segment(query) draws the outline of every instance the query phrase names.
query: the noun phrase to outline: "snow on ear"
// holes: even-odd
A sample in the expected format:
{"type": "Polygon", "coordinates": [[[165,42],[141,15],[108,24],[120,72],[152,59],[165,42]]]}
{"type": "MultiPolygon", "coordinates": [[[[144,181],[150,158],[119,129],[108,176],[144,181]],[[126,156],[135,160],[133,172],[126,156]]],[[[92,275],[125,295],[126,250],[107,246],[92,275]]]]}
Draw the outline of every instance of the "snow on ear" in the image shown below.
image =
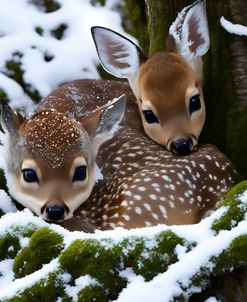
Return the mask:
{"type": "Polygon", "coordinates": [[[232,34],[234,34],[242,36],[247,36],[247,26],[245,26],[238,24],[234,24],[227,20],[223,17],[221,17],[220,22],[222,27],[227,31],[232,34]]]}
{"type": "Polygon", "coordinates": [[[1,115],[0,122],[3,129],[5,133],[8,133],[12,135],[16,133],[16,132],[19,128],[20,124],[26,119],[20,115],[20,114],[13,111],[13,110],[4,100],[0,99],[0,103],[1,115]]]}
{"type": "Polygon", "coordinates": [[[98,149],[101,144],[113,137],[114,133],[118,130],[119,124],[124,116],[126,101],[126,95],[122,95],[114,100],[109,102],[105,105],[88,114],[86,118],[81,122],[91,138],[94,148],[95,154],[97,154],[98,149]]]}
{"type": "Polygon", "coordinates": [[[203,56],[207,51],[210,45],[207,17],[206,16],[206,8],[204,0],[199,0],[193,4],[184,8],[178,15],[175,21],[170,28],[169,33],[175,41],[176,49],[186,60],[190,61],[197,57],[203,56]]]}
{"type": "Polygon", "coordinates": [[[133,78],[137,73],[142,62],[146,59],[145,56],[139,47],[130,40],[118,33],[112,30],[102,27],[95,26],[91,28],[93,38],[97,51],[100,60],[103,67],[106,71],[119,78],[133,78]]]}

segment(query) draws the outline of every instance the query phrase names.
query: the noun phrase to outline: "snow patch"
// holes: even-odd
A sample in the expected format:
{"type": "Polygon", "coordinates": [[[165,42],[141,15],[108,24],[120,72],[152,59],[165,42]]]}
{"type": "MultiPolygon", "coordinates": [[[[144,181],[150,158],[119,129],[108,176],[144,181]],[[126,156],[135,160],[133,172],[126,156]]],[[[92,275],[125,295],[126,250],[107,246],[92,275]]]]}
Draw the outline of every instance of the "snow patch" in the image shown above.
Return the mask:
{"type": "Polygon", "coordinates": [[[243,36],[247,36],[247,26],[240,25],[238,24],[234,24],[227,20],[222,16],[220,20],[221,26],[227,31],[232,34],[243,36]]]}

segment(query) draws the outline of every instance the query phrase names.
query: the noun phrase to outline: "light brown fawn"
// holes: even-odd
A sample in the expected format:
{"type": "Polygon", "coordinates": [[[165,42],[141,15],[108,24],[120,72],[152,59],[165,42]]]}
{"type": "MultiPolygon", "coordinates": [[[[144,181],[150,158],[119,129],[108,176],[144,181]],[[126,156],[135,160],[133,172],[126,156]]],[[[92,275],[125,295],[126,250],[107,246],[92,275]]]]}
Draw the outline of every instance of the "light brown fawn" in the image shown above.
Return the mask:
{"type": "Polygon", "coordinates": [[[100,60],[105,70],[119,78],[127,78],[137,100],[141,116],[144,129],[147,135],[156,142],[164,146],[169,150],[177,154],[186,154],[192,151],[197,144],[199,136],[205,121],[205,107],[202,89],[202,63],[201,56],[206,53],[210,45],[205,6],[205,2],[200,0],[189,6],[184,8],[170,28],[170,33],[167,41],[168,51],[159,52],[148,58],[144,55],[141,49],[131,41],[123,36],[109,29],[101,27],[92,27],[92,34],[100,60]]]}
{"type": "MultiPolygon", "coordinates": [[[[1,112],[1,124],[6,134],[2,136],[3,154],[6,164],[5,173],[10,194],[22,205],[30,209],[37,215],[48,221],[60,221],[72,217],[74,212],[89,196],[96,181],[102,177],[96,162],[96,157],[100,146],[107,140],[111,138],[123,116],[125,108],[125,95],[114,101],[88,113],[87,117],[82,117],[82,112],[76,108],[70,111],[72,103],[61,102],[57,95],[55,101],[47,106],[46,101],[42,102],[30,119],[27,119],[13,111],[10,106],[1,100],[0,104],[1,112]]],[[[73,98],[73,90],[67,90],[67,96],[73,98]]]]}
{"type": "MultiPolygon", "coordinates": [[[[19,202],[46,220],[55,221],[72,230],[92,231],[96,229],[111,229],[119,226],[127,228],[155,225],[160,223],[173,224],[188,224],[197,222],[220,203],[228,189],[234,184],[237,175],[231,162],[213,145],[200,145],[187,155],[175,155],[148,138],[144,132],[138,107],[133,94],[127,84],[101,80],[78,80],[61,87],[42,100],[33,116],[28,120],[15,113],[9,106],[2,102],[2,125],[6,134],[3,140],[6,162],[6,172],[10,194],[19,202]],[[123,96],[113,104],[105,105],[108,101],[124,93],[127,95],[126,113],[119,129],[113,138],[110,138],[122,117],[124,106],[123,96]],[[96,154],[98,163],[102,170],[103,178],[96,183],[96,154]],[[109,141],[99,147],[106,139],[109,141]]],[[[183,119],[183,114],[189,119],[188,110],[184,110],[185,102],[180,102],[174,109],[173,116],[176,121],[183,119]]],[[[190,73],[184,73],[184,80],[173,75],[173,81],[185,82],[190,73]]],[[[161,82],[161,87],[166,86],[172,94],[175,86],[161,82]]],[[[199,108],[198,113],[203,124],[204,116],[199,108]]],[[[201,90],[200,92],[200,103],[203,108],[201,90]]]]}

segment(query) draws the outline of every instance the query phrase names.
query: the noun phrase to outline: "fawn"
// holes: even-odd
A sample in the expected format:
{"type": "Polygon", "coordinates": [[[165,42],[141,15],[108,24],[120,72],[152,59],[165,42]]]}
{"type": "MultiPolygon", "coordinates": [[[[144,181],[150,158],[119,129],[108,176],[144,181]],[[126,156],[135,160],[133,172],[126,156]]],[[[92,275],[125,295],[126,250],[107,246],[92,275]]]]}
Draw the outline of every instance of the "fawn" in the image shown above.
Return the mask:
{"type": "Polygon", "coordinates": [[[101,27],[92,27],[92,34],[101,63],[105,70],[119,78],[127,78],[137,100],[145,132],[149,137],[169,150],[177,154],[186,154],[192,151],[197,144],[199,136],[205,121],[205,107],[202,89],[202,63],[201,56],[206,53],[210,45],[205,6],[205,2],[200,0],[189,6],[184,8],[170,28],[167,44],[168,50],[154,54],[150,58],[146,58],[141,49],[131,41],[123,36],[109,29],[101,27]]]}
{"type": "Polygon", "coordinates": [[[37,215],[48,221],[60,221],[72,217],[74,212],[89,196],[95,183],[102,177],[96,162],[96,157],[100,146],[107,140],[111,138],[117,129],[125,111],[125,96],[120,96],[119,98],[89,113],[86,118],[79,115],[73,119],[73,111],[66,113],[66,103],[62,111],[56,110],[53,105],[44,106],[43,101],[29,120],[17,113],[4,101],[0,100],[1,116],[1,124],[6,134],[2,136],[3,154],[6,163],[5,173],[10,194],[20,204],[30,209],[37,215]]]}

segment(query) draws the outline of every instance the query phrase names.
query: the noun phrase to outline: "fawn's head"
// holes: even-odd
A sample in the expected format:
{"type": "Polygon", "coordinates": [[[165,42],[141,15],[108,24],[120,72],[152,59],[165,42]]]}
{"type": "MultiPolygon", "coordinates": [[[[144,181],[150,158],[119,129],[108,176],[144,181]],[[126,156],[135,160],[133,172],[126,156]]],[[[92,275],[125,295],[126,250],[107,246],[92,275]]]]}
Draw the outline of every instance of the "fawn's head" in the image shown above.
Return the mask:
{"type": "Polygon", "coordinates": [[[202,65],[201,56],[206,53],[209,47],[209,36],[204,1],[199,0],[195,3],[185,8],[184,8],[170,28],[169,35],[167,41],[167,50],[162,52],[157,53],[148,58],[146,58],[141,49],[131,41],[125,37],[109,29],[101,27],[92,27],[92,33],[100,60],[105,70],[117,77],[122,78],[127,78],[132,89],[137,99],[145,132],[152,139],[174,153],[181,154],[189,153],[197,144],[199,136],[205,121],[205,107],[202,89],[202,65]]]}
{"type": "Polygon", "coordinates": [[[112,137],[122,119],[125,108],[125,96],[121,96],[116,100],[87,114],[79,120],[71,118],[53,109],[38,110],[29,120],[13,111],[9,105],[2,101],[0,102],[1,114],[1,124],[5,133],[3,140],[4,154],[6,163],[5,172],[10,193],[19,203],[30,209],[37,215],[47,220],[54,221],[60,221],[70,218],[75,210],[89,197],[95,183],[101,175],[96,163],[97,152],[101,144],[112,137]]]}

